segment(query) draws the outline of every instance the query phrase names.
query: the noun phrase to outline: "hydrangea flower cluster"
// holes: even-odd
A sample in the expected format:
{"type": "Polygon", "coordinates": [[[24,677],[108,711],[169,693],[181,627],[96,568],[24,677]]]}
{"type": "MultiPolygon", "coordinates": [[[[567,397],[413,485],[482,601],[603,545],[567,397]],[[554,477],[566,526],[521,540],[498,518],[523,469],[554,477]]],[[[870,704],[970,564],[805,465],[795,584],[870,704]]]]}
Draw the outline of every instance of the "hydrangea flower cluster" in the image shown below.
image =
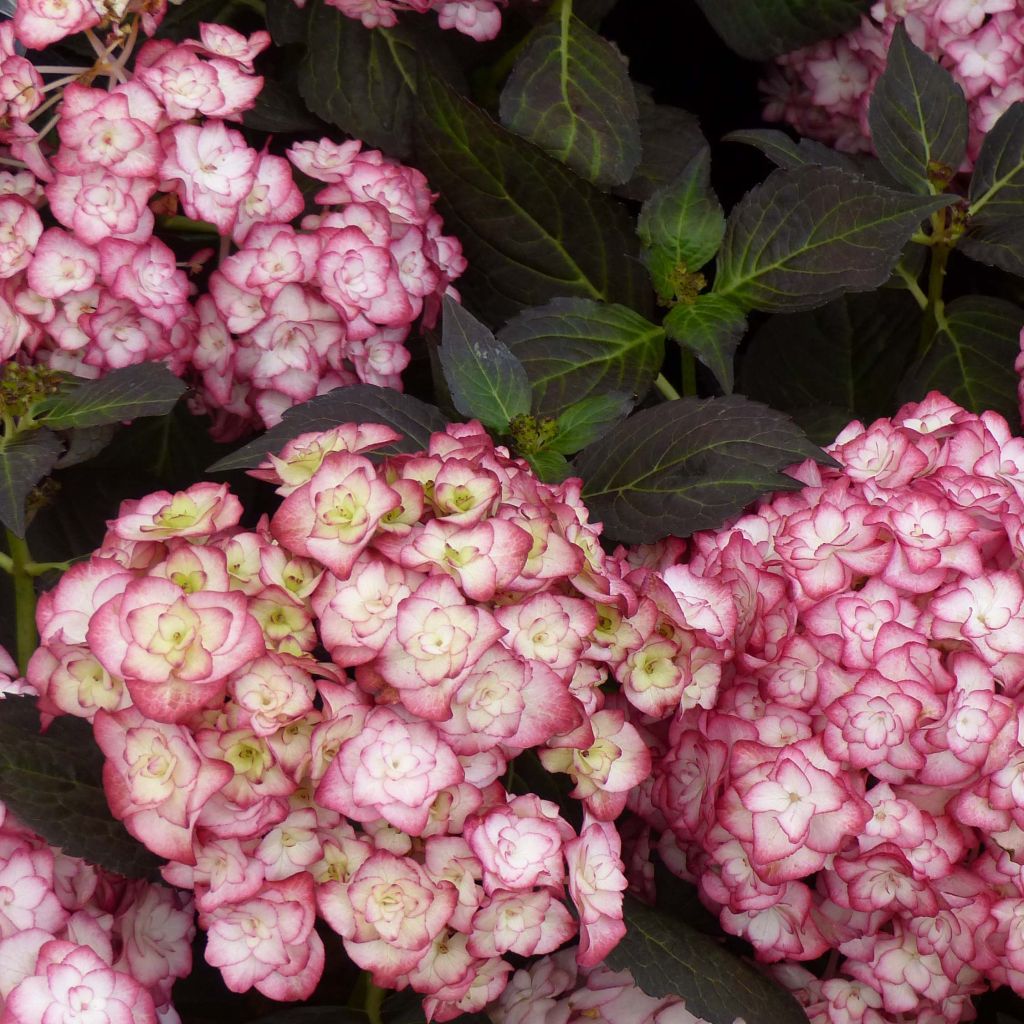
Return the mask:
{"type": "MultiPolygon", "coordinates": [[[[454,29],[479,41],[491,40],[497,36],[501,27],[502,11],[510,0],[327,0],[328,4],[351,18],[360,20],[366,28],[392,27],[398,23],[398,17],[402,12],[435,13],[442,29],[454,29]]],[[[307,0],[294,0],[299,7],[304,7],[307,0]]]]}
{"type": "Polygon", "coordinates": [[[41,71],[14,51],[16,40],[36,47],[49,40],[30,5],[18,5],[19,18],[0,27],[0,75],[11,98],[0,95],[0,151],[15,170],[0,170],[0,359],[30,359],[86,377],[142,361],[161,360],[198,385],[197,407],[214,415],[216,433],[225,440],[254,427],[274,425],[287,407],[341,385],[360,381],[399,389],[409,356],[404,343],[414,322],[432,323],[452,281],[465,267],[458,241],[445,235],[424,175],[354,141],[297,143],[284,157],[250,147],[232,123],[253,107],[263,84],[252,63],[271,42],[265,30],[247,37],[226,26],[202,24],[198,40],[149,40],[134,50],[141,21],[137,15],[111,29],[109,45],[91,36],[110,88],[93,87],[94,69],[74,68],[44,86],[41,71]],[[220,257],[203,295],[191,278],[214,253],[206,249],[183,264],[159,235],[160,225],[180,212],[220,239],[220,257]],[[324,183],[309,214],[292,168],[324,183]],[[44,139],[54,126],[60,143],[54,150],[44,139]]]}
{"type": "Polygon", "coordinates": [[[878,0],[851,33],[783,55],[764,87],[768,95],[765,119],[788,122],[802,135],[824,141],[845,152],[871,151],[867,111],[874,86],[885,68],[888,49],[896,26],[903,22],[912,41],[948,69],[964,91],[969,103],[970,129],[966,170],[974,163],[984,136],[1012,103],[1024,99],[1024,2],[1020,0],[878,0]]]}
{"type": "MultiPolygon", "coordinates": [[[[91,1024],[175,1024],[179,1019],[170,1001],[174,980],[188,976],[192,966],[191,944],[195,934],[192,898],[167,886],[126,879],[63,853],[17,821],[4,804],[0,802],[0,1019],[6,1024],[38,1024],[43,1021],[87,1021],[91,1024]]],[[[12,658],[0,647],[0,694],[33,692],[31,687],[18,677],[12,658]]]]}
{"type": "Polygon", "coordinates": [[[801,991],[813,1022],[840,1024],[971,1019],[970,996],[1003,983],[1024,994],[1024,746],[1021,735],[1024,683],[1024,443],[997,414],[973,415],[934,393],[887,420],[849,426],[830,449],[840,468],[805,463],[791,472],[805,488],[773,497],[722,531],[696,535],[686,570],[723,586],[735,611],[734,650],[715,707],[685,710],[651,736],[659,746],[651,782],[631,804],[661,836],[659,850],[675,872],[694,881],[726,931],[750,941],[763,961],[785,965],[835,953],[825,980],[788,966],[781,975],[801,991]]]}
{"type": "MultiPolygon", "coordinates": [[[[493,1024],[565,1024],[570,1020],[609,1024],[707,1024],[687,1010],[683,999],[674,996],[658,999],[648,996],[636,986],[629,971],[613,972],[602,965],[590,968],[578,968],[572,947],[539,959],[527,969],[517,970],[496,1003],[487,1010],[493,1024]]],[[[744,1024],[738,1018],[733,1024],[744,1024]]]]}
{"type": "Polygon", "coordinates": [[[594,967],[621,936],[624,875],[615,820],[651,769],[647,741],[630,719],[668,718],[678,707],[713,706],[733,621],[715,611],[727,590],[681,568],[666,583],[651,570],[605,554],[573,480],[546,486],[473,422],[432,435],[428,450],[371,461],[367,455],[399,438],[386,426],[350,424],[296,439],[252,473],[278,485],[279,510],[251,531],[240,528],[241,505],[225,486],[209,483],[124,503],[99,552],[70,570],[37,607],[41,644],[27,670],[45,712],[90,718],[106,760],[105,783],[110,806],[135,837],[165,859],[167,881],[194,890],[209,959],[235,992],[255,987],[274,999],[305,999],[321,975],[324,949],[313,927],[316,911],[342,938],[349,957],[381,986],[422,992],[431,1019],[446,1020],[488,1004],[501,992],[512,969],[504,954],[549,954],[579,932],[578,962],[594,967]],[[577,831],[550,801],[515,786],[514,757],[525,754],[571,779],[584,814],[577,831]]]}
{"type": "Polygon", "coordinates": [[[253,408],[266,426],[279,421],[284,409],[342,385],[363,382],[401,390],[401,373],[410,359],[404,343],[414,322],[434,323],[451,282],[466,266],[458,239],[444,235],[441,217],[433,209],[433,196],[424,175],[354,141],[339,144],[323,139],[295,144],[288,152],[288,161],[307,176],[326,184],[315,196],[320,212],[302,219],[299,230],[285,221],[302,207],[287,161],[265,154],[257,158],[258,169],[268,163],[259,209],[247,210],[243,233],[236,232],[237,251],[222,261],[209,280],[209,293],[196,301],[199,326],[193,364],[202,374],[204,400],[217,416],[251,417],[253,408]]]}

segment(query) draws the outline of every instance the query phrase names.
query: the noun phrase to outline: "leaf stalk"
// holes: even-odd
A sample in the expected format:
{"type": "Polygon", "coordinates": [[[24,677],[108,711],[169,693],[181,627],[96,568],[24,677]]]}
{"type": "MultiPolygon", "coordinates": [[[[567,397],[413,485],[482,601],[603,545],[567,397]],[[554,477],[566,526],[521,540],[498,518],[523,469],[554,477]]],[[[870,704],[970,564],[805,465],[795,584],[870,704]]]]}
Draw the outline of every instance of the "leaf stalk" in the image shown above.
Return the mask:
{"type": "Polygon", "coordinates": [[[663,374],[659,374],[655,381],[655,386],[662,396],[669,400],[679,400],[682,396],[672,385],[663,374]]]}

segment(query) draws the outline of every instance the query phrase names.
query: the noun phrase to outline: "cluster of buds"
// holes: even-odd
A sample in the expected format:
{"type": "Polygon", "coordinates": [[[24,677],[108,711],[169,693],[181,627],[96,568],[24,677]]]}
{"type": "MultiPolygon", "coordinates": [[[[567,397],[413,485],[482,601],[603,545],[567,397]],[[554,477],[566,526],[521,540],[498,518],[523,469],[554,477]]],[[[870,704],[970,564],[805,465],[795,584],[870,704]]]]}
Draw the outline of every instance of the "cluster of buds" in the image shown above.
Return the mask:
{"type": "Polygon", "coordinates": [[[39,47],[46,37],[27,4],[20,20],[0,26],[0,75],[13,91],[8,100],[0,90],[0,149],[7,169],[0,171],[0,359],[30,360],[86,377],[142,361],[160,360],[198,386],[196,409],[213,414],[215,432],[223,439],[278,422],[285,408],[338,386],[359,381],[398,388],[409,357],[404,342],[417,319],[431,324],[451,282],[465,267],[458,241],[445,235],[424,175],[356,142],[297,143],[284,158],[250,146],[232,123],[253,107],[264,83],[253,63],[271,41],[265,30],[247,37],[223,25],[202,24],[198,40],[137,42],[142,17],[129,11],[105,44],[89,32],[98,59],[95,68],[37,67],[15,52],[16,41],[39,47]],[[192,278],[214,254],[207,248],[182,263],[158,233],[181,222],[178,212],[219,243],[219,263],[203,295],[192,278]],[[325,183],[310,213],[293,176],[293,168],[325,183]],[[101,67],[110,88],[91,85],[101,67]],[[59,145],[46,141],[55,126],[59,145]],[[43,74],[62,74],[45,86],[43,74]]]}
{"type": "Polygon", "coordinates": [[[821,1024],[881,1024],[907,1019],[937,1023],[971,1019],[971,996],[1003,983],[1024,994],[1024,746],[1020,740],[1024,690],[1024,446],[998,414],[971,414],[934,393],[890,419],[848,426],[830,449],[840,468],[806,463],[791,471],[805,488],[773,497],[725,529],[695,536],[687,570],[722,585],[735,611],[732,658],[714,708],[685,710],[652,735],[658,747],[651,782],[631,804],[660,836],[658,850],[671,869],[693,881],[728,933],[750,940],[761,960],[785,966],[782,975],[800,989],[812,1020],[821,1024]],[[834,951],[830,972],[820,980],[792,966],[834,951]]]}
{"type": "MultiPolygon", "coordinates": [[[[528,968],[516,971],[496,1003],[487,1011],[494,1024],[565,1024],[569,1021],[584,1021],[595,1024],[707,1024],[686,1009],[685,1001],[678,997],[652,998],[639,989],[628,971],[613,972],[602,965],[591,968],[578,968],[572,947],[547,957],[541,958],[528,968]]],[[[744,1024],[738,1018],[733,1024],[744,1024]]]]}
{"type": "MultiPolygon", "coordinates": [[[[435,13],[442,29],[454,29],[479,41],[491,40],[497,36],[501,27],[502,9],[507,6],[509,0],[325,0],[328,4],[351,18],[360,20],[366,28],[391,27],[397,24],[399,15],[404,12],[435,13]]],[[[304,7],[307,0],[294,0],[299,7],[304,7]]]]}
{"type": "MultiPolygon", "coordinates": [[[[91,1024],[175,1024],[180,1021],[171,1003],[171,987],[176,979],[188,976],[192,965],[191,946],[195,934],[192,899],[163,885],[129,880],[65,854],[19,823],[5,805],[0,802],[0,1017],[10,1024],[38,1024],[42,1021],[87,1021],[91,1024]]],[[[7,652],[0,648],[0,694],[32,694],[7,652]]]]}
{"type": "Polygon", "coordinates": [[[385,988],[414,988],[435,1020],[482,1008],[500,993],[512,968],[504,954],[549,954],[579,933],[578,961],[592,968],[621,937],[624,875],[615,820],[651,770],[647,742],[631,718],[649,722],[674,715],[679,705],[713,707],[732,623],[717,616],[724,591],[681,568],[664,581],[652,570],[605,554],[579,496],[579,480],[546,486],[473,422],[432,435],[427,451],[387,456],[374,452],[399,438],[386,426],[352,424],[298,438],[252,473],[279,486],[280,508],[250,532],[238,526],[242,506],[224,485],[205,483],[124,503],[98,552],[66,573],[37,606],[41,644],[27,669],[45,714],[88,717],[106,759],[105,784],[110,806],[134,836],[169,862],[164,878],[195,893],[208,958],[235,992],[254,987],[274,999],[305,999],[321,975],[324,949],[313,927],[316,911],[342,938],[349,957],[385,988]],[[516,779],[521,755],[572,778],[578,828],[516,779]]]}
{"type": "Polygon", "coordinates": [[[789,123],[802,135],[824,141],[848,152],[871,151],[868,108],[875,85],[886,67],[888,51],[896,26],[903,23],[912,42],[949,70],[967,97],[971,119],[966,170],[974,163],[984,136],[1012,103],[1024,99],[1024,2],[1020,0],[878,0],[862,18],[859,27],[845,35],[779,57],[776,69],[764,86],[768,96],[765,118],[789,123]]]}

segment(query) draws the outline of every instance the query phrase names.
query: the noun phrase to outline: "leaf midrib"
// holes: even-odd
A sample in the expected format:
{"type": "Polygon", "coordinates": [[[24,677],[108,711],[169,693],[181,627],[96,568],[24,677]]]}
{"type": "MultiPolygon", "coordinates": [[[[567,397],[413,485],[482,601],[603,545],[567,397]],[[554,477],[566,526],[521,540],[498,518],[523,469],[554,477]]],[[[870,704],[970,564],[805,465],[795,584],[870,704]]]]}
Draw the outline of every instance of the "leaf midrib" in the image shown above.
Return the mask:
{"type": "MultiPolygon", "coordinates": [[[[780,443],[776,444],[758,440],[754,437],[745,437],[738,439],[734,438],[705,442],[697,447],[687,449],[685,454],[668,459],[668,452],[656,461],[651,469],[632,478],[597,491],[584,487],[584,494],[589,497],[616,494],[629,490],[650,493],[661,493],[662,488],[639,485],[651,477],[670,472],[681,464],[695,458],[735,444],[756,444],[763,448],[772,449],[799,457],[795,451],[780,443]]],[[[628,464],[635,459],[637,452],[650,443],[653,435],[637,434],[636,442],[631,442],[631,451],[616,460],[620,466],[628,464]]],[[[670,492],[675,493],[682,489],[680,485],[673,485],[670,492]]],[[[664,430],[655,430],[653,437],[661,434],[664,430]]],[[[699,423],[696,429],[704,427],[706,423],[699,423]]]]}
{"type": "MultiPolygon", "coordinates": [[[[913,211],[909,208],[867,222],[862,221],[841,234],[832,234],[812,244],[804,245],[798,249],[792,250],[777,260],[743,276],[738,276],[719,289],[717,278],[714,294],[726,296],[736,292],[741,286],[755,282],[765,275],[783,268],[796,257],[811,253],[819,248],[848,240],[853,236],[875,227],[889,223],[913,211]]],[[[748,233],[748,244],[743,251],[743,259],[735,262],[745,263],[750,253],[749,241],[752,240],[770,207],[766,205],[756,227],[748,233]]],[[[864,195],[843,200],[829,211],[831,215],[849,205],[856,205],[864,200],[864,195]]],[[[784,220],[766,241],[760,251],[763,252],[773,238],[778,237],[784,220]]],[[[809,274],[818,273],[817,271],[807,270],[799,272],[809,274]]],[[[925,209],[920,212],[922,217],[927,213],[925,209]]]]}
{"type": "MultiPolygon", "coordinates": [[[[572,367],[574,371],[583,370],[603,364],[623,363],[628,355],[635,349],[644,349],[660,335],[664,335],[663,329],[652,325],[651,329],[647,331],[634,342],[619,347],[614,355],[603,357],[598,357],[563,363],[572,367]]],[[[548,383],[565,375],[560,372],[553,372],[546,375],[538,376],[531,379],[531,384],[535,386],[548,383]]],[[[523,360],[524,365],[531,365],[541,360],[527,358],[523,360]]],[[[585,336],[579,335],[582,340],[587,340],[585,336]]],[[[552,361],[549,356],[543,361],[552,361]]],[[[544,335],[551,338],[556,335],[544,335]]]]}
{"type": "MultiPolygon", "coordinates": [[[[550,241],[569,267],[575,269],[578,276],[575,280],[565,279],[570,284],[578,284],[585,287],[593,299],[602,299],[606,297],[605,293],[597,288],[574,258],[564,246],[561,240],[553,235],[527,210],[510,194],[504,182],[495,175],[487,164],[478,158],[472,147],[465,144],[457,133],[451,130],[451,126],[438,105],[435,106],[436,113],[445,119],[447,130],[443,136],[452,141],[501,191],[500,198],[532,225],[546,238],[550,241]]],[[[435,147],[435,154],[439,159],[443,159],[442,155],[435,147]]]]}

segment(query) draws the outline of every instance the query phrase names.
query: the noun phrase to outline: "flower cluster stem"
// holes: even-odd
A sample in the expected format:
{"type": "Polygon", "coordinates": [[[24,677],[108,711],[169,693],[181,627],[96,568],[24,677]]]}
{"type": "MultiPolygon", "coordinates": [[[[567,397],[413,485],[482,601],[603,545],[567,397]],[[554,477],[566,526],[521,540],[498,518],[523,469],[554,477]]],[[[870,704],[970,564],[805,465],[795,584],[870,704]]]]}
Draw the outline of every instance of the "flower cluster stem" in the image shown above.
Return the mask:
{"type": "Polygon", "coordinates": [[[371,1024],[383,1024],[381,1009],[386,991],[372,982],[368,982],[364,1007],[367,1015],[371,1024]]]}

